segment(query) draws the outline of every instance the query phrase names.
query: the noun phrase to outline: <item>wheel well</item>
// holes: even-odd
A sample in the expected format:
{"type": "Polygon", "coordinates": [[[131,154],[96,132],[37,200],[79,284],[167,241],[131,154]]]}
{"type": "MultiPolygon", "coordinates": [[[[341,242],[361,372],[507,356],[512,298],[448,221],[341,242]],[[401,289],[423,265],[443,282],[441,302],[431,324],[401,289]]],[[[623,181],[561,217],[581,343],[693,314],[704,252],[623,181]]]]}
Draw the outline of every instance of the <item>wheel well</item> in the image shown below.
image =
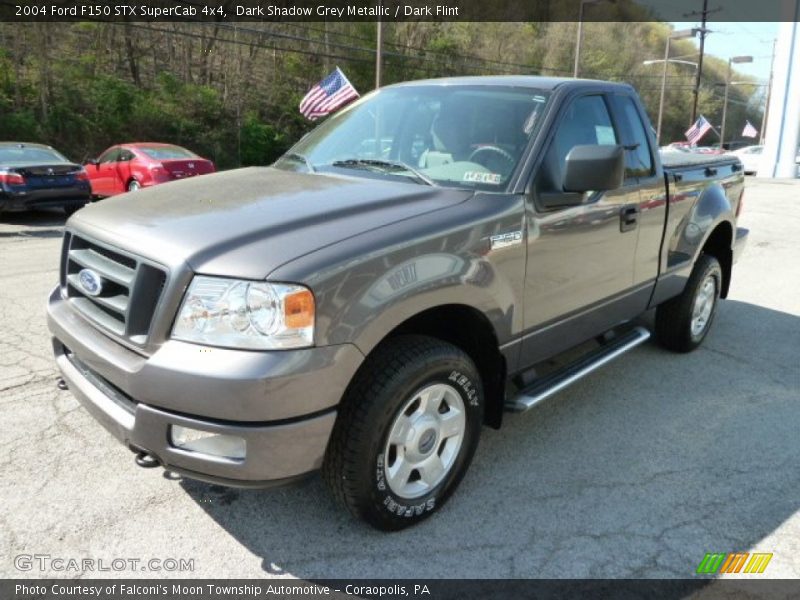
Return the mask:
{"type": "Polygon", "coordinates": [[[427,310],[410,318],[398,326],[387,335],[384,341],[398,335],[417,334],[436,338],[455,345],[468,354],[475,364],[482,379],[486,401],[484,422],[491,427],[499,428],[501,424],[505,397],[506,363],[500,351],[494,329],[488,319],[479,310],[463,305],[444,305],[427,310]]]}
{"type": "Polygon", "coordinates": [[[732,250],[733,230],[731,225],[727,222],[723,222],[716,227],[706,241],[701,251],[715,257],[719,262],[722,268],[723,278],[721,293],[722,299],[727,297],[730,284],[732,268],[732,250]]]}

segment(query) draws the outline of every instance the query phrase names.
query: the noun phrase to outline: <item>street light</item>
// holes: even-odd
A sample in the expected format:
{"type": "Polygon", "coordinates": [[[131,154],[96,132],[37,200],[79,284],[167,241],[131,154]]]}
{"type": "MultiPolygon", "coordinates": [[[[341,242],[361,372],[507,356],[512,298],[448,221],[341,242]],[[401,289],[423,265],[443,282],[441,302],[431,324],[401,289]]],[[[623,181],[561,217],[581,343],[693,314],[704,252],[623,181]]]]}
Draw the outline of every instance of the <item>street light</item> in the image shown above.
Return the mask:
{"type": "Polygon", "coordinates": [[[736,56],[730,58],[728,61],[728,67],[725,85],[725,89],[724,98],[722,119],[720,135],[720,149],[724,149],[724,142],[726,126],[727,108],[729,93],[729,89],[731,84],[732,68],[732,64],[749,63],[753,62],[753,56],[736,56]]]}
{"type": "Polygon", "coordinates": [[[692,63],[688,61],[680,61],[676,59],[672,60],[668,58],[672,39],[681,39],[693,37],[701,30],[697,28],[675,31],[668,36],[666,41],[664,59],[661,61],[643,61],[645,65],[663,61],[662,79],[657,124],[657,140],[660,145],[666,84],[667,76],[667,67],[670,62],[688,63],[697,67],[697,63],[692,63]]]}
{"type": "Polygon", "coordinates": [[[605,1],[613,4],[617,0],[581,0],[579,10],[577,35],[576,44],[574,64],[573,77],[578,78],[580,56],[582,40],[583,17],[585,5],[595,5],[605,1]]]}
{"type": "MultiPolygon", "coordinates": [[[[666,62],[677,64],[682,64],[691,66],[696,69],[698,67],[698,63],[694,61],[685,60],[677,59],[668,59],[666,62]]],[[[655,64],[660,64],[665,62],[663,59],[652,59],[643,61],[642,65],[649,66],[655,64]]]]}

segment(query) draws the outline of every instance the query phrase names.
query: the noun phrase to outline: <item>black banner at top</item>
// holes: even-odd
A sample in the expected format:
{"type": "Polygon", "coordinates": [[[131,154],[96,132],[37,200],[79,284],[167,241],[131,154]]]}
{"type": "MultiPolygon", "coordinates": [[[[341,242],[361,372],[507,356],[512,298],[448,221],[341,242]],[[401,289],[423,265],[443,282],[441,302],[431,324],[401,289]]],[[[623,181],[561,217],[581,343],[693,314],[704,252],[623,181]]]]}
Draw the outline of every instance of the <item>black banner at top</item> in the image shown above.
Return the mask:
{"type": "MultiPolygon", "coordinates": [[[[324,21],[335,22],[376,21],[479,22],[526,21],[537,22],[560,21],[700,21],[703,0],[0,0],[0,20],[9,22],[115,20],[152,22],[165,21],[210,21],[225,22],[248,21],[324,21]]],[[[708,5],[708,22],[800,21],[800,0],[719,0],[708,5]]]]}

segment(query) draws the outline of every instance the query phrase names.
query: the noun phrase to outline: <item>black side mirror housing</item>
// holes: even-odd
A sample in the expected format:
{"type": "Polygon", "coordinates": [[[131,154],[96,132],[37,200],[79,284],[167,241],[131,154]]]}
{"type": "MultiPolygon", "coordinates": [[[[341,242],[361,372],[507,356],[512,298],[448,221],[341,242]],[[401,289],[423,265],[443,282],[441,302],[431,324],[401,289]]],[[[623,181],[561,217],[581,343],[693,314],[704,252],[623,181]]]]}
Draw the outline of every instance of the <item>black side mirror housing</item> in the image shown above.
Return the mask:
{"type": "Polygon", "coordinates": [[[97,158],[91,158],[87,159],[85,164],[97,166],[99,163],[97,158]]]}
{"type": "Polygon", "coordinates": [[[607,191],[617,189],[622,186],[625,172],[625,157],[623,145],[577,145],[572,148],[566,157],[563,178],[563,188],[565,192],[584,193],[590,191],[607,191]]]}

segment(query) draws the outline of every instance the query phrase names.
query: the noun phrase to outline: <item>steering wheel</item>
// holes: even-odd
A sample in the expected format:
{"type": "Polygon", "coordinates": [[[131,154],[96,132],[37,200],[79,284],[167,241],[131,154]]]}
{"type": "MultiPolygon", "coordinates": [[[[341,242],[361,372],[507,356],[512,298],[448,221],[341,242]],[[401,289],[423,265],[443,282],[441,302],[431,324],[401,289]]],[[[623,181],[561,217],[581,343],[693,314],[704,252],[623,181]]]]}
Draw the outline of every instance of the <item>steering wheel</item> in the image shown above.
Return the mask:
{"type": "Polygon", "coordinates": [[[485,146],[482,146],[473,151],[470,155],[468,159],[471,162],[477,162],[484,166],[488,166],[480,161],[476,160],[476,157],[483,153],[492,153],[499,156],[503,159],[508,162],[509,166],[513,168],[515,161],[514,157],[509,153],[503,149],[496,146],[489,145],[485,146]]]}

